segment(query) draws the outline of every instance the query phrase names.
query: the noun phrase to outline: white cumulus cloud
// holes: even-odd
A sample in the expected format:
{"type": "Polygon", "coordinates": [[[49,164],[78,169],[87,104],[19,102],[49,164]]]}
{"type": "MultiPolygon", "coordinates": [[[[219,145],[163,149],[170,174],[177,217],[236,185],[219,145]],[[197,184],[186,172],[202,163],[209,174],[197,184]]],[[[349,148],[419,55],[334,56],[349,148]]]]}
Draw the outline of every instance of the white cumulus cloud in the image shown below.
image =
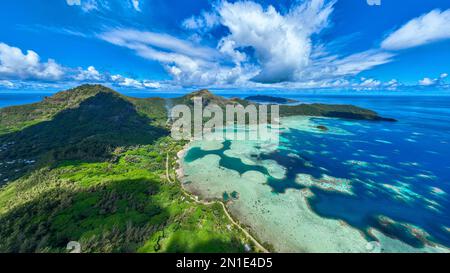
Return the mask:
{"type": "Polygon", "coordinates": [[[209,12],[203,11],[200,16],[193,16],[183,21],[182,26],[187,29],[193,30],[197,30],[200,32],[208,31],[209,30],[220,24],[220,19],[218,15],[214,12],[209,12]]]}
{"type": "MultiPolygon", "coordinates": [[[[393,54],[377,49],[371,49],[345,56],[333,55],[327,53],[325,49],[326,45],[314,45],[312,36],[319,33],[329,25],[329,21],[335,1],[313,0],[293,4],[286,12],[282,13],[270,5],[265,8],[260,4],[249,1],[240,1],[232,3],[223,1],[213,7],[213,12],[203,12],[198,16],[191,17],[183,22],[183,26],[188,29],[199,30],[210,30],[218,22],[229,30],[229,33],[218,41],[217,49],[223,58],[235,65],[234,70],[246,76],[235,78],[241,80],[246,78],[252,81],[262,83],[267,85],[286,82],[293,82],[303,86],[319,85],[323,84],[327,85],[339,78],[357,75],[358,73],[392,61],[393,54]],[[208,25],[206,18],[214,18],[208,25]],[[242,50],[250,47],[250,51],[242,50]]],[[[172,75],[178,75],[178,69],[174,69],[172,75]]]]}
{"type": "Polygon", "coordinates": [[[375,79],[371,79],[371,78],[369,79],[362,79],[362,82],[360,84],[361,87],[377,87],[381,85],[382,84],[381,81],[375,79]]]}
{"type": "Polygon", "coordinates": [[[99,9],[99,6],[106,7],[108,6],[108,2],[105,0],[66,0],[66,3],[70,6],[79,6],[84,12],[88,12],[99,9]]]}
{"type": "Polygon", "coordinates": [[[119,3],[121,7],[125,9],[129,9],[131,8],[138,12],[142,12],[141,7],[144,0],[86,0],[66,0],[67,5],[72,6],[77,6],[81,8],[85,12],[98,11],[102,12],[103,11],[111,11],[113,7],[118,5],[119,3]]]}
{"type": "Polygon", "coordinates": [[[117,74],[115,75],[110,76],[110,80],[113,84],[121,87],[125,87],[139,89],[158,89],[163,87],[163,86],[160,82],[149,80],[140,80],[122,76],[122,75],[117,74]]]}
{"type": "Polygon", "coordinates": [[[437,84],[436,83],[436,79],[433,79],[426,77],[425,78],[419,81],[419,85],[425,86],[429,86],[437,84]]]}
{"type": "Polygon", "coordinates": [[[314,0],[292,7],[287,14],[280,14],[273,6],[269,6],[265,9],[259,4],[252,2],[237,2],[233,3],[223,2],[218,11],[222,25],[229,29],[230,33],[224,40],[228,43],[232,40],[234,48],[249,47],[254,49],[257,60],[261,67],[261,72],[253,79],[256,81],[270,83],[294,80],[296,73],[308,65],[312,48],[311,35],[318,32],[327,26],[329,16],[333,10],[333,1],[327,4],[322,0],[314,0]]]}
{"type": "Polygon", "coordinates": [[[20,79],[24,80],[28,79],[51,80],[57,80],[63,77],[64,74],[63,67],[56,63],[54,60],[50,59],[45,62],[41,62],[39,55],[36,52],[29,50],[24,54],[21,49],[8,45],[4,43],[0,43],[0,78],[16,79],[20,79]]]}
{"type": "Polygon", "coordinates": [[[162,87],[161,83],[160,83],[156,81],[144,80],[143,82],[143,86],[145,86],[147,88],[153,89],[157,89],[162,87]]]}
{"type": "Polygon", "coordinates": [[[74,77],[75,80],[82,81],[100,81],[102,78],[102,76],[99,71],[98,72],[94,66],[90,66],[85,70],[79,69],[79,72],[74,77]]]}
{"type": "Polygon", "coordinates": [[[419,85],[424,86],[432,86],[436,85],[437,86],[441,86],[445,85],[445,81],[448,76],[448,74],[446,73],[442,73],[438,76],[440,77],[434,78],[426,77],[419,81],[419,85]]]}
{"type": "Polygon", "coordinates": [[[13,82],[6,80],[0,80],[0,87],[13,88],[15,87],[15,84],[13,82]]]}
{"type": "Polygon", "coordinates": [[[70,6],[76,5],[80,6],[81,4],[81,0],[66,0],[67,4],[70,6]]]}
{"type": "Polygon", "coordinates": [[[413,19],[391,34],[382,42],[382,48],[389,50],[400,50],[419,46],[445,39],[450,39],[450,9],[443,11],[436,9],[417,18],[413,19]]]}
{"type": "Polygon", "coordinates": [[[46,62],[42,62],[36,52],[29,50],[24,54],[21,49],[10,46],[4,43],[0,43],[0,88],[32,88],[36,89],[51,88],[66,88],[67,84],[96,83],[123,87],[143,89],[154,89],[170,87],[170,84],[162,83],[147,79],[141,80],[122,76],[118,74],[114,75],[99,71],[92,65],[84,69],[80,67],[76,68],[66,67],[61,66],[51,59],[46,62]]]}
{"type": "Polygon", "coordinates": [[[222,82],[232,82],[236,80],[246,73],[241,65],[233,67],[222,66],[220,63],[222,57],[216,49],[202,46],[165,34],[129,29],[116,29],[100,34],[99,38],[113,44],[133,50],[137,55],[146,59],[160,62],[176,82],[183,84],[191,84],[204,85],[222,82]]]}

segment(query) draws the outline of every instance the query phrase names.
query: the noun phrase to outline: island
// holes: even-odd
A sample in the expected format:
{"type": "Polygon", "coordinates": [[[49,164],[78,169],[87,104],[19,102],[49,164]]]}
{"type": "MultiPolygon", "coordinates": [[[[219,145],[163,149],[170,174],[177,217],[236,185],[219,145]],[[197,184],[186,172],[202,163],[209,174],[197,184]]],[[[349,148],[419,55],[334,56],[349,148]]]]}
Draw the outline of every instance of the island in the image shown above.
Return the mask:
{"type": "Polygon", "coordinates": [[[252,96],[249,96],[245,98],[246,100],[255,102],[260,103],[268,103],[281,104],[296,103],[299,101],[292,99],[288,99],[279,97],[264,95],[256,95],[252,96]]]}
{"type": "MultiPolygon", "coordinates": [[[[177,177],[177,153],[185,147],[187,141],[176,141],[170,137],[169,106],[182,103],[192,106],[192,97],[202,96],[205,106],[214,103],[222,107],[228,104],[238,104],[248,105],[254,103],[240,98],[228,99],[213,94],[207,90],[200,90],[175,99],[155,98],[130,98],[102,85],[84,85],[57,93],[37,103],[0,109],[0,238],[0,252],[66,252],[67,242],[78,241],[83,247],[81,252],[244,252],[250,248],[254,252],[266,251],[255,239],[234,222],[220,201],[208,202],[199,201],[193,194],[186,192],[177,177]]],[[[314,104],[310,105],[282,105],[279,112],[282,116],[305,115],[380,121],[392,121],[372,111],[352,106],[314,104]]],[[[238,199],[239,193],[233,192],[225,198],[238,199]]]]}

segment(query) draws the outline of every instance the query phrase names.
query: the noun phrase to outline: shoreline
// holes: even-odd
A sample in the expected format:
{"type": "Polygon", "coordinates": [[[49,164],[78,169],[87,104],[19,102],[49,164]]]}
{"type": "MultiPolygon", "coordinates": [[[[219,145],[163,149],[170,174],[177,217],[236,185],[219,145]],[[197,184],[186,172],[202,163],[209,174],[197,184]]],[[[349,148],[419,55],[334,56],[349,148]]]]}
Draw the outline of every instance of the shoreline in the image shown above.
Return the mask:
{"type": "Polygon", "coordinates": [[[176,175],[181,187],[182,191],[194,201],[194,202],[205,205],[211,205],[216,203],[220,203],[226,216],[231,222],[234,225],[246,235],[258,249],[264,253],[270,253],[270,251],[265,248],[249,231],[240,224],[238,220],[236,220],[228,210],[225,203],[219,200],[202,200],[196,195],[192,193],[184,187],[182,180],[184,177],[184,173],[181,161],[183,160],[183,158],[188,150],[192,141],[191,139],[177,154],[177,158],[176,164],[177,162],[178,167],[175,171],[176,175]]]}

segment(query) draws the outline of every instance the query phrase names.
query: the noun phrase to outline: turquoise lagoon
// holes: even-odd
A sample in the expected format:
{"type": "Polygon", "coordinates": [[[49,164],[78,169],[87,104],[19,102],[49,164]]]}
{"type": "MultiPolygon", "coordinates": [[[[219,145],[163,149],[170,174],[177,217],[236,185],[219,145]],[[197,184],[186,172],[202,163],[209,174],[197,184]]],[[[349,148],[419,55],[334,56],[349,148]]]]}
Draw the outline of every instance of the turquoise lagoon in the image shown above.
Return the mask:
{"type": "Polygon", "coordinates": [[[450,245],[450,206],[449,197],[450,189],[449,130],[441,130],[444,123],[418,122],[416,118],[395,123],[355,121],[338,119],[307,117],[282,118],[279,143],[229,140],[219,141],[193,141],[181,161],[184,175],[183,180],[186,188],[203,199],[222,199],[225,193],[238,192],[238,198],[227,199],[227,206],[235,217],[263,242],[270,244],[278,252],[448,252],[450,245]],[[325,126],[330,130],[324,131],[316,129],[319,124],[325,126]]]}

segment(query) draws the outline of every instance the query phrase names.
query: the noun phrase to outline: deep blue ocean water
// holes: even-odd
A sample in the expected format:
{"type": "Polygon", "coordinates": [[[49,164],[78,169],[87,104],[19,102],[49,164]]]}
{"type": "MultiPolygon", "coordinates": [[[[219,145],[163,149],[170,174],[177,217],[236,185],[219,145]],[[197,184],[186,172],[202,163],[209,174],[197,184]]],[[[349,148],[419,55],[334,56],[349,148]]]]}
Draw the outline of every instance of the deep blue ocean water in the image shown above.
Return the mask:
{"type": "MultiPolygon", "coordinates": [[[[404,95],[400,96],[360,95],[297,95],[287,94],[283,97],[293,98],[305,103],[323,103],[350,104],[367,108],[379,112],[382,116],[396,118],[398,122],[380,122],[350,121],[334,119],[313,119],[316,123],[331,127],[341,128],[351,133],[350,135],[317,134],[309,132],[291,130],[288,134],[282,136],[287,139],[287,150],[281,149],[271,154],[261,155],[265,158],[275,160],[287,169],[287,179],[280,181],[268,179],[275,193],[282,194],[288,187],[301,188],[293,181],[296,173],[306,173],[318,178],[325,174],[358,182],[352,184],[355,197],[314,188],[315,198],[310,201],[311,208],[321,216],[343,220],[364,232],[370,227],[374,227],[391,236],[415,246],[420,246],[424,238],[414,235],[400,223],[404,223],[416,226],[427,232],[431,237],[425,239],[438,242],[450,248],[450,96],[404,95]],[[378,216],[386,216],[401,224],[389,225],[379,220],[378,216]],[[366,166],[356,166],[348,161],[367,162],[366,166]],[[298,152],[300,158],[292,158],[287,155],[292,151],[298,152]]],[[[36,102],[49,95],[48,93],[0,93],[0,107],[36,102]]],[[[125,94],[136,97],[175,97],[180,95],[173,93],[169,94],[142,92],[125,94]]],[[[225,158],[226,167],[246,168],[225,158]]],[[[227,96],[238,96],[245,97],[246,95],[233,94],[227,96]]]]}
{"type": "MultiPolygon", "coordinates": [[[[423,229],[432,236],[432,240],[450,246],[450,232],[444,228],[450,226],[450,96],[401,96],[397,97],[361,96],[332,96],[328,97],[316,96],[297,97],[298,101],[351,104],[375,110],[384,116],[396,118],[399,122],[349,122],[332,119],[317,119],[318,124],[342,128],[354,135],[324,137],[320,135],[302,132],[296,132],[285,136],[294,150],[312,150],[319,153],[307,157],[314,167],[305,170],[298,163],[288,164],[298,171],[317,175],[323,172],[315,167],[325,167],[331,176],[352,179],[357,179],[364,182],[353,184],[356,197],[316,190],[316,198],[311,201],[311,206],[320,215],[344,220],[348,223],[365,231],[367,227],[375,227],[392,236],[416,246],[422,243],[400,226],[384,226],[374,218],[380,215],[387,216],[398,222],[408,223],[423,229]],[[379,185],[386,184],[395,186],[402,191],[403,199],[395,199],[395,193],[379,185]],[[370,163],[367,168],[358,168],[344,163],[348,160],[356,160],[370,163]],[[439,188],[445,193],[439,195],[429,191],[433,188],[439,188]],[[318,154],[324,150],[332,152],[328,157],[318,154]],[[363,183],[369,180],[375,182],[373,188],[363,183]]],[[[282,155],[268,155],[270,157],[287,158],[282,155]]]]}
{"type": "Polygon", "coordinates": [[[3,93],[0,93],[0,108],[6,107],[8,106],[12,106],[32,103],[40,101],[46,97],[46,96],[50,96],[52,94],[44,93],[18,93],[7,92],[3,93]]]}

